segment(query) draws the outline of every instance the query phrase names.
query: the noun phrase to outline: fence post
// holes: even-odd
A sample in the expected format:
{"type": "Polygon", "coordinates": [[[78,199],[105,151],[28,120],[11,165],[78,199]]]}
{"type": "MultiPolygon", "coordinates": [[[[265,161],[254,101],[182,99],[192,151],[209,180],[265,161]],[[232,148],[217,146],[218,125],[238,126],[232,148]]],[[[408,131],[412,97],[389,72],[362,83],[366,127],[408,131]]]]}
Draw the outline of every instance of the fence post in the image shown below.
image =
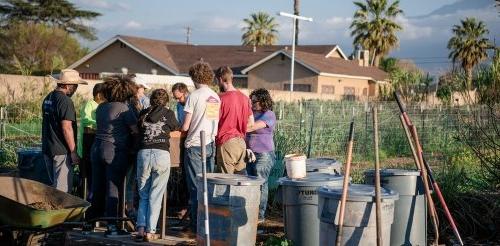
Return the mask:
{"type": "Polygon", "coordinates": [[[312,110],[311,113],[312,116],[310,128],[309,145],[308,147],[307,158],[310,158],[312,146],[313,134],[314,123],[315,117],[315,110],[312,110]]]}
{"type": "Polygon", "coordinates": [[[425,128],[425,121],[424,108],[422,104],[420,104],[420,108],[421,122],[421,134],[422,136],[421,141],[421,145],[423,146],[425,141],[427,143],[428,143],[425,128]]]}
{"type": "Polygon", "coordinates": [[[363,147],[364,145],[364,152],[366,158],[368,155],[368,125],[369,109],[368,102],[365,102],[365,125],[364,138],[364,142],[363,147]]]}
{"type": "Polygon", "coordinates": [[[0,148],[4,149],[4,144],[6,135],[5,128],[6,111],[5,107],[0,107],[0,148]]]}

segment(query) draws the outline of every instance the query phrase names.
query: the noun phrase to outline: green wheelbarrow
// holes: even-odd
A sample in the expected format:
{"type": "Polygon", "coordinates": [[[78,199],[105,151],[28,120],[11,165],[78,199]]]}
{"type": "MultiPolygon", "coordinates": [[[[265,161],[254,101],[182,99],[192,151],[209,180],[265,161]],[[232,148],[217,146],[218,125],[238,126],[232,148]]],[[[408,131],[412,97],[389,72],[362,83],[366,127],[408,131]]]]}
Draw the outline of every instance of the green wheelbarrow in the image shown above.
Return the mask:
{"type": "Polygon", "coordinates": [[[67,222],[75,222],[81,220],[84,212],[90,207],[90,203],[82,199],[41,183],[32,180],[15,177],[0,177],[0,225],[21,229],[41,230],[57,226],[67,222]]]}

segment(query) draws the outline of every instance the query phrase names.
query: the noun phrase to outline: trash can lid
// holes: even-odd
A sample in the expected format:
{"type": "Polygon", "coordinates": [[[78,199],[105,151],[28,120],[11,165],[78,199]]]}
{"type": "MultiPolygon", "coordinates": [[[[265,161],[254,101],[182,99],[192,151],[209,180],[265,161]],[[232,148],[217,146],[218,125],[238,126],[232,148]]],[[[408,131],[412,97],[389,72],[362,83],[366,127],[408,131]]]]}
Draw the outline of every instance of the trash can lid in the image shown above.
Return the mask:
{"type": "Polygon", "coordinates": [[[17,149],[16,153],[29,153],[40,152],[43,150],[39,147],[31,147],[27,148],[21,148],[17,149]]]}
{"type": "Polygon", "coordinates": [[[325,173],[317,173],[311,172],[313,173],[307,173],[306,177],[298,179],[292,179],[288,177],[283,177],[278,180],[279,185],[292,186],[320,186],[331,185],[329,186],[339,185],[341,186],[343,182],[344,176],[335,174],[325,173]]]}
{"type": "MultiPolygon", "coordinates": [[[[207,183],[220,184],[240,186],[255,186],[263,184],[265,180],[261,178],[259,178],[255,176],[250,176],[234,174],[212,173],[207,173],[207,183]]],[[[202,174],[198,174],[197,176],[197,180],[200,181],[202,180],[202,174]]]]}
{"type": "Polygon", "coordinates": [[[313,172],[322,169],[340,169],[341,167],[341,163],[336,160],[332,158],[309,158],[311,159],[306,159],[306,166],[307,172],[313,172]]]}
{"type": "MultiPolygon", "coordinates": [[[[370,202],[374,201],[375,197],[375,187],[371,185],[357,184],[351,184],[348,188],[348,192],[347,201],[363,201],[370,202]]],[[[329,197],[340,200],[342,195],[342,187],[334,187],[324,186],[319,189],[319,196],[329,197]]],[[[381,187],[381,199],[394,200],[399,200],[399,194],[395,191],[381,187]]]]}
{"type": "MultiPolygon", "coordinates": [[[[381,169],[380,171],[380,175],[383,176],[420,176],[420,172],[416,170],[402,169],[381,169]]],[[[374,169],[370,169],[366,171],[363,173],[367,176],[375,176],[375,171],[374,169]]]]}

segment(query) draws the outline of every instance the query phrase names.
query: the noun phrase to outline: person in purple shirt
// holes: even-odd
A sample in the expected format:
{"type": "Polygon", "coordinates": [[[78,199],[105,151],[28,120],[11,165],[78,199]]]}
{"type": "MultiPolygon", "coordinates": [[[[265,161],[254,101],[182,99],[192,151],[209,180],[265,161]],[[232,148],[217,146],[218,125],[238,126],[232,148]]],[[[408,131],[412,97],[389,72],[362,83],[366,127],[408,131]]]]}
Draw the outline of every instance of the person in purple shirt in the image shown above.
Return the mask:
{"type": "Polygon", "coordinates": [[[275,157],[273,135],[276,120],[276,116],[272,110],[273,104],[272,98],[267,90],[262,87],[251,92],[250,97],[252,104],[252,108],[254,116],[254,124],[247,131],[246,142],[248,147],[255,155],[255,161],[248,163],[246,168],[248,175],[260,177],[264,179],[265,181],[261,187],[261,197],[259,209],[259,223],[264,221],[268,197],[268,178],[275,163],[275,157]]]}

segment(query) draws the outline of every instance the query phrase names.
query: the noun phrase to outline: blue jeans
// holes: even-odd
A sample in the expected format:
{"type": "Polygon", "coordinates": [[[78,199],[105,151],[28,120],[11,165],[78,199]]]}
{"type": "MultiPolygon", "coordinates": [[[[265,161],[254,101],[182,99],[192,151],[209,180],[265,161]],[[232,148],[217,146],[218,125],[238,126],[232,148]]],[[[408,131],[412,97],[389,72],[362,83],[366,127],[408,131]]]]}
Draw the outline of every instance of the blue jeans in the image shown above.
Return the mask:
{"type": "Polygon", "coordinates": [[[137,181],[140,199],[137,220],[137,227],[144,227],[146,232],[155,233],[160,212],[161,209],[163,196],[166,190],[170,171],[170,154],[167,150],[153,149],[141,149],[137,155],[137,181]]]}
{"type": "Polygon", "coordinates": [[[261,187],[261,196],[259,208],[259,220],[263,220],[265,217],[265,213],[267,205],[268,195],[268,178],[275,163],[275,155],[274,151],[270,151],[272,152],[254,153],[256,157],[256,161],[252,163],[248,163],[246,168],[248,175],[252,176],[256,176],[265,180],[261,187]]]}
{"type": "MultiPolygon", "coordinates": [[[[186,179],[189,193],[189,200],[190,226],[193,231],[197,230],[196,229],[197,221],[197,213],[198,205],[197,194],[198,188],[203,188],[197,186],[196,176],[202,173],[201,146],[193,146],[185,149],[184,162],[184,166],[186,175],[186,179]]],[[[206,145],[206,153],[207,173],[211,173],[214,169],[215,159],[215,152],[214,154],[215,147],[213,142],[206,145]]]]}

